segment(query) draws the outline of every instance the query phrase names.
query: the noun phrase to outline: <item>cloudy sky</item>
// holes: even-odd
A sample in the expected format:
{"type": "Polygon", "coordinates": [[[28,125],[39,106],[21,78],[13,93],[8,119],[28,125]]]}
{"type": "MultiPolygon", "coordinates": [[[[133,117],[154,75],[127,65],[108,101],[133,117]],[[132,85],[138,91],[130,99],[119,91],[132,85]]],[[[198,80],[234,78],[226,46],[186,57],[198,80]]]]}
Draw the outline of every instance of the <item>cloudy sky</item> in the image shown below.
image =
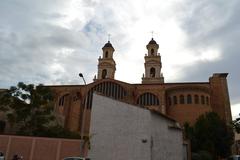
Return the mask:
{"type": "Polygon", "coordinates": [[[239,70],[240,50],[240,0],[168,0],[53,0],[1,0],[0,9],[0,88],[8,88],[20,81],[28,83],[44,83],[45,85],[60,84],[83,84],[77,73],[81,72],[84,74],[88,83],[91,82],[94,76],[97,72],[97,59],[102,53],[101,47],[108,41],[108,34],[111,34],[111,42],[115,49],[115,53],[114,58],[117,64],[116,79],[132,83],[140,83],[142,75],[144,71],[144,56],[146,52],[146,45],[152,37],[151,31],[154,31],[153,37],[159,44],[159,51],[162,57],[163,68],[162,69],[166,82],[207,81],[210,76],[216,72],[225,72],[229,73],[228,80],[233,116],[236,117],[240,112],[240,74],[239,70]]]}

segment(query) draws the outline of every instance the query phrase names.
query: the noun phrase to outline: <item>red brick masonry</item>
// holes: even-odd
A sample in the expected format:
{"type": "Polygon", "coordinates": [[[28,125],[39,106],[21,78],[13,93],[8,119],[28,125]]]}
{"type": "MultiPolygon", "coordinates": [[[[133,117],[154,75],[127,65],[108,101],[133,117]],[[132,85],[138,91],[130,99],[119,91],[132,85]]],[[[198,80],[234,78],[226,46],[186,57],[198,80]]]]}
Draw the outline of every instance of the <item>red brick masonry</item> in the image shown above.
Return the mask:
{"type": "Polygon", "coordinates": [[[22,136],[18,136],[0,135],[0,149],[4,154],[6,158],[4,159],[8,160],[12,160],[11,159],[15,153],[16,154],[23,156],[24,160],[61,160],[65,157],[74,156],[79,156],[80,154],[80,144],[81,144],[80,140],[65,139],[55,138],[32,137],[22,136]]]}

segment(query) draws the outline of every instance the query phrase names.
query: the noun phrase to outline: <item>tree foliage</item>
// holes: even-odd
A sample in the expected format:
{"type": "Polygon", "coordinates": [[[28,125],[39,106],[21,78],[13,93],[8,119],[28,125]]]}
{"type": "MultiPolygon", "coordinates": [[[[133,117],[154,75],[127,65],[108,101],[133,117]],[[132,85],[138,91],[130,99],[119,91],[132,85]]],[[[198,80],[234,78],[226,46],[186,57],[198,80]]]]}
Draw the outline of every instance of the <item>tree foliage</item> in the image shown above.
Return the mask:
{"type": "Polygon", "coordinates": [[[207,151],[200,151],[196,153],[193,153],[192,156],[192,160],[212,160],[213,159],[211,154],[207,151]]]}
{"type": "Polygon", "coordinates": [[[2,120],[0,120],[0,133],[3,133],[6,125],[6,122],[2,120]]]}
{"type": "Polygon", "coordinates": [[[187,124],[185,124],[185,136],[191,140],[192,152],[197,153],[205,153],[202,151],[206,151],[206,153],[210,153],[211,156],[215,159],[219,158],[217,157],[225,158],[231,154],[231,146],[233,143],[233,131],[231,126],[226,125],[226,123],[220,119],[220,118],[217,114],[213,112],[209,112],[204,115],[200,116],[194,126],[192,127],[187,124]]]}
{"type": "Polygon", "coordinates": [[[54,118],[52,114],[53,107],[52,102],[53,97],[52,97],[51,93],[47,87],[43,87],[43,85],[38,85],[40,86],[35,87],[31,84],[27,85],[21,82],[20,81],[16,87],[12,87],[7,91],[2,94],[0,101],[1,107],[7,114],[7,119],[9,123],[10,123],[12,127],[17,127],[18,129],[17,133],[20,134],[36,135],[39,131],[45,129],[46,125],[48,125],[54,118]]]}
{"type": "Polygon", "coordinates": [[[236,118],[235,121],[234,119],[232,123],[234,130],[238,133],[240,133],[240,117],[236,118]]]}
{"type": "Polygon", "coordinates": [[[23,82],[19,82],[17,86],[13,87],[6,91],[1,93],[0,98],[0,110],[5,112],[7,119],[8,123],[16,130],[16,134],[20,135],[37,136],[60,137],[64,138],[74,137],[78,138],[77,134],[71,132],[65,129],[57,124],[53,112],[54,106],[52,93],[49,88],[44,86],[41,84],[35,87],[33,84],[24,84],[23,82]]]}

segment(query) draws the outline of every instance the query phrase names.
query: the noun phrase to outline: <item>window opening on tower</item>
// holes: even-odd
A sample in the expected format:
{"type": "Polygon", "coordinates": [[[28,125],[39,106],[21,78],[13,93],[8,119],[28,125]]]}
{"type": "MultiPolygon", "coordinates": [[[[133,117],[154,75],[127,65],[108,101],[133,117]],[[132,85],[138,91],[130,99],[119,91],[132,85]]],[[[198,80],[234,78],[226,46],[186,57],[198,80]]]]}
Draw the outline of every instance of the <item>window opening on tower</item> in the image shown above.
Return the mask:
{"type": "Polygon", "coordinates": [[[154,49],[151,49],[151,55],[154,55],[154,49]]]}
{"type": "Polygon", "coordinates": [[[105,68],[102,72],[102,79],[105,79],[107,75],[107,70],[105,68]]]}
{"type": "Polygon", "coordinates": [[[106,51],[105,54],[105,58],[108,58],[108,51],[106,51]]]}
{"type": "Polygon", "coordinates": [[[150,77],[153,78],[155,77],[155,71],[156,73],[155,68],[152,67],[150,70],[150,77]]]}

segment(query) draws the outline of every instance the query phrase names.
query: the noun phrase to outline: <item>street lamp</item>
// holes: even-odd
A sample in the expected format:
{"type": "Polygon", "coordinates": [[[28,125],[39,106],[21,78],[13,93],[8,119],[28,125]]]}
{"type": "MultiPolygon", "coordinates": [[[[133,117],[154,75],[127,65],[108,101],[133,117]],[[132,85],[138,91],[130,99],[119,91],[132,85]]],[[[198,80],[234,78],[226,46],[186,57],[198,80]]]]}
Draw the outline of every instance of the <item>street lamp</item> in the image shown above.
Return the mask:
{"type": "MultiPolygon", "coordinates": [[[[85,98],[83,110],[81,126],[81,131],[80,136],[83,142],[82,143],[82,149],[81,147],[82,151],[82,155],[84,156],[84,150],[83,152],[85,142],[84,137],[85,122],[85,115],[87,103],[88,95],[88,93],[86,92],[86,96],[85,98]]],[[[79,78],[80,76],[83,80],[85,85],[85,92],[86,90],[87,92],[86,83],[86,82],[82,73],[79,73],[79,78]]]]}
{"type": "Polygon", "coordinates": [[[79,73],[79,78],[80,76],[83,80],[85,85],[86,85],[86,82],[82,73],[79,73]]]}
{"type": "MultiPolygon", "coordinates": [[[[85,98],[83,110],[82,120],[81,124],[82,122],[81,129],[81,137],[83,140],[84,136],[85,122],[85,116],[86,112],[85,114],[87,106],[88,93],[86,92],[86,97],[85,98]]],[[[81,77],[82,78],[85,85],[85,87],[86,91],[87,91],[87,87],[86,89],[87,85],[86,82],[82,73],[79,73],[79,77],[81,77]]]]}

